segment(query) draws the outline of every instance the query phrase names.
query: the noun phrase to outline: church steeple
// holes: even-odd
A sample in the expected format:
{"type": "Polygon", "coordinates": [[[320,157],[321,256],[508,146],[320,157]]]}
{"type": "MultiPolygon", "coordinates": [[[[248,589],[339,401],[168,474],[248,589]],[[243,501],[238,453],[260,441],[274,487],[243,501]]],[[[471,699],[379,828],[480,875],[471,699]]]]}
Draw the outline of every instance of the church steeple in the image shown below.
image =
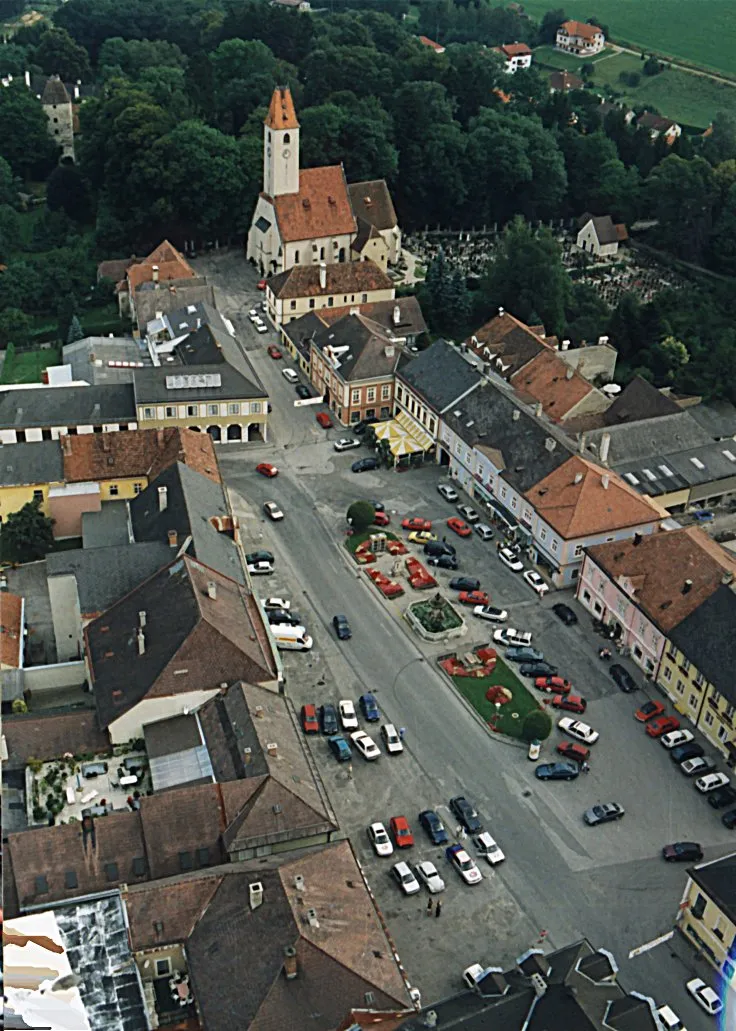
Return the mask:
{"type": "Polygon", "coordinates": [[[271,198],[286,194],[299,193],[299,126],[290,89],[285,86],[275,88],[264,124],[264,167],[263,190],[271,198]]]}

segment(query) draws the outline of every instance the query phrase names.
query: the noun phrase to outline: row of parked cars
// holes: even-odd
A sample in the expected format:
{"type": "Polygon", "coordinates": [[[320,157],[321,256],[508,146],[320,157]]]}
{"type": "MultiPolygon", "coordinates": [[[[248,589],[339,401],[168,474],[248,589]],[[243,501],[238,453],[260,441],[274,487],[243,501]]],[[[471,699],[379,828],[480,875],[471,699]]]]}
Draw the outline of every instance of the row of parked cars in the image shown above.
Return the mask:
{"type": "MultiPolygon", "coordinates": [[[[301,712],[301,724],[305,734],[321,733],[326,736],[329,749],[339,763],[352,761],[354,748],[366,761],[375,761],[383,754],[375,741],[359,726],[358,713],[352,699],[342,699],[335,705],[327,702],[318,708],[313,704],[303,704],[301,712]]],[[[400,754],[404,749],[401,733],[391,723],[381,724],[380,734],[386,753],[390,755],[400,754]]],[[[359,709],[367,723],[380,722],[381,714],[374,695],[368,691],[359,698],[359,709]]]]}

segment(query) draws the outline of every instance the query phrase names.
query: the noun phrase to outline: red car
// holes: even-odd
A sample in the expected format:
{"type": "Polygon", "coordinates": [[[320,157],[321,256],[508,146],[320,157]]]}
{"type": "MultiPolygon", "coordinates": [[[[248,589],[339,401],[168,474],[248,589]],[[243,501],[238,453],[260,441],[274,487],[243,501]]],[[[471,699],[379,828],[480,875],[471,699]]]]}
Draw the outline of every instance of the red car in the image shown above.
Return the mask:
{"type": "Polygon", "coordinates": [[[269,463],[259,463],[256,467],[256,471],[260,474],[267,477],[272,478],[278,475],[278,468],[269,463]]]}
{"type": "Polygon", "coordinates": [[[390,819],[390,829],[397,848],[404,848],[414,846],[414,841],[413,836],[408,822],[404,816],[395,816],[390,819]]]}
{"type": "Polygon", "coordinates": [[[447,520],[447,526],[460,536],[463,537],[469,537],[472,533],[471,528],[462,520],[457,517],[452,517],[447,520]]]}
{"type": "Polygon", "coordinates": [[[485,606],[490,604],[490,596],[485,592],[478,590],[472,591],[461,591],[458,595],[458,601],[463,604],[472,605],[480,605],[485,606]]]}
{"type": "Polygon", "coordinates": [[[333,423],[328,413],[324,412],[318,412],[316,415],[316,419],[321,426],[326,429],[332,427],[333,423]]]}
{"type": "Polygon", "coordinates": [[[277,360],[282,358],[283,356],[282,352],[275,345],[271,345],[267,348],[267,352],[272,359],[277,360]]]}
{"type": "Polygon", "coordinates": [[[258,281],[257,285],[257,289],[262,291],[266,289],[267,283],[265,279],[262,279],[258,281]]]}
{"type": "Polygon", "coordinates": [[[638,721],[642,722],[646,722],[655,717],[662,715],[665,711],[665,705],[661,702],[657,700],[651,700],[642,705],[634,714],[634,718],[638,721]]]}
{"type": "Polygon", "coordinates": [[[408,517],[403,520],[401,525],[404,530],[415,531],[429,531],[432,529],[432,525],[431,521],[417,517],[408,517]]]}
{"type": "Polygon", "coordinates": [[[388,526],[390,522],[390,518],[388,514],[384,512],[376,512],[373,522],[375,526],[382,527],[388,526]]]}
{"type": "Polygon", "coordinates": [[[535,687],[543,691],[548,692],[552,691],[558,694],[568,694],[572,687],[572,683],[558,676],[544,676],[535,679],[535,687]]]}
{"type": "Polygon", "coordinates": [[[557,746],[556,752],[564,757],[581,763],[589,761],[590,756],[590,750],[581,744],[570,742],[563,742],[557,746]]]}
{"type": "Polygon", "coordinates": [[[301,710],[301,721],[304,733],[318,733],[320,729],[315,705],[311,704],[304,704],[301,710]]]}
{"type": "Polygon", "coordinates": [[[558,694],[553,696],[550,705],[555,708],[581,714],[585,712],[588,703],[580,696],[568,694],[569,695],[558,694]]]}
{"type": "Polygon", "coordinates": [[[680,725],[680,721],[676,718],[671,716],[658,716],[646,725],[646,734],[654,739],[672,731],[679,729],[680,725]]]}

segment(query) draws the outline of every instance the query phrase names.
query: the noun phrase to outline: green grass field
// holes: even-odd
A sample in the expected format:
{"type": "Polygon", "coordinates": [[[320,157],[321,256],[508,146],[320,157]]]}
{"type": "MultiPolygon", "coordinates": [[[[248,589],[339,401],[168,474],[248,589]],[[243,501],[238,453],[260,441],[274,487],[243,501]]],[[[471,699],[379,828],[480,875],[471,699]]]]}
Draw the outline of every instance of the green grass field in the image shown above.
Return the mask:
{"type": "Polygon", "coordinates": [[[0,381],[5,384],[14,384],[37,383],[41,381],[41,374],[46,367],[59,364],[61,357],[60,351],[54,348],[41,350],[27,351],[18,351],[8,356],[3,365],[0,381]]]}
{"type": "Polygon", "coordinates": [[[474,708],[485,722],[494,721],[499,731],[513,737],[519,737],[524,720],[528,712],[540,707],[537,699],[531,694],[509,666],[499,656],[492,676],[480,678],[464,677],[452,677],[453,684],[460,693],[474,708]],[[488,702],[485,696],[489,687],[500,684],[513,692],[513,699],[501,707],[496,721],[496,706],[488,702]]]}
{"type": "Polygon", "coordinates": [[[729,76],[736,76],[734,61],[734,9],[730,0],[565,0],[523,0],[525,12],[539,21],[547,10],[563,8],[569,18],[585,21],[590,17],[596,17],[607,26],[615,42],[642,48],[729,76]]]}

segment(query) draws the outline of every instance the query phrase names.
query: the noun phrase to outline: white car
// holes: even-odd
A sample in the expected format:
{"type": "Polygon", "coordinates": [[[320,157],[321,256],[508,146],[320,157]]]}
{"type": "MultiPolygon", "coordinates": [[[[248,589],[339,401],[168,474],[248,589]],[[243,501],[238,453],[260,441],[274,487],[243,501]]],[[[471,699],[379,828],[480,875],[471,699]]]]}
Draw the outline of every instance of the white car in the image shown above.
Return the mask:
{"type": "Polygon", "coordinates": [[[511,570],[515,572],[522,572],[524,568],[523,563],[515,552],[509,548],[503,547],[499,549],[498,554],[501,561],[511,570]]]}
{"type": "Polygon", "coordinates": [[[663,1031],[687,1031],[687,1030],[678,1016],[668,1005],[663,1005],[657,1009],[657,1016],[663,1031]]]}
{"type": "Polygon", "coordinates": [[[505,855],[497,843],[488,832],[483,832],[473,837],[473,842],[479,854],[485,857],[489,864],[493,866],[505,860],[505,855]]]}
{"type": "Polygon", "coordinates": [[[681,772],[688,777],[692,777],[700,774],[704,774],[712,771],[715,765],[710,759],[703,757],[695,757],[691,759],[683,761],[680,765],[681,772]]]}
{"type": "Polygon", "coordinates": [[[391,871],[392,875],[406,895],[415,894],[421,890],[419,883],[406,862],[399,862],[392,867],[391,871]]]}
{"type": "Polygon", "coordinates": [[[383,824],[379,822],[377,822],[370,825],[367,830],[368,837],[377,855],[383,857],[393,855],[393,845],[383,824]]]}
{"type": "Polygon", "coordinates": [[[549,590],[549,586],[543,579],[539,573],[533,570],[528,570],[523,573],[523,579],[540,597],[545,595],[549,590]]]}
{"type": "Polygon", "coordinates": [[[558,721],[558,728],[573,737],[587,744],[592,745],[599,739],[599,733],[583,722],[575,720],[570,717],[564,717],[558,721]]]}
{"type": "Polygon", "coordinates": [[[264,511],[272,521],[278,521],[283,520],[284,514],[275,502],[266,502],[263,506],[264,511]]]}
{"type": "Polygon", "coordinates": [[[510,627],[506,627],[494,631],[493,638],[494,642],[508,646],[523,647],[527,647],[531,645],[532,639],[532,633],[518,630],[510,627]]]}
{"type": "Polygon", "coordinates": [[[273,609],[284,611],[289,611],[291,607],[291,602],[287,599],[276,597],[269,597],[262,602],[264,609],[268,610],[273,609]]]}
{"type": "Polygon", "coordinates": [[[432,862],[427,860],[415,864],[414,868],[418,879],[422,881],[428,889],[431,894],[439,893],[445,889],[445,883],[440,876],[435,866],[432,862]]]}
{"type": "Polygon", "coordinates": [[[725,786],[729,784],[729,778],[725,773],[719,772],[704,775],[696,779],[695,784],[696,788],[702,793],[707,793],[721,787],[725,786]]]}
{"type": "Polygon", "coordinates": [[[251,309],[248,314],[250,321],[254,323],[261,321],[260,315],[257,309],[251,309]]]}
{"type": "Polygon", "coordinates": [[[452,865],[467,884],[471,885],[479,883],[483,878],[480,871],[475,863],[461,845],[455,844],[446,849],[446,856],[452,865]]]}
{"type": "Polygon", "coordinates": [[[270,575],[275,571],[272,563],[265,561],[259,561],[252,563],[248,563],[247,567],[248,571],[251,575],[270,575]]]}
{"type": "Polygon", "coordinates": [[[350,735],[351,740],[364,759],[371,761],[379,758],[381,751],[365,731],[357,730],[350,735]]]}
{"type": "Polygon", "coordinates": [[[474,531],[483,541],[487,541],[493,539],[493,531],[486,523],[479,523],[474,526],[474,531]]]}
{"type": "Polygon", "coordinates": [[[360,447],[361,445],[361,441],[353,438],[342,438],[334,442],[333,447],[336,452],[341,452],[360,447]]]}
{"type": "Polygon", "coordinates": [[[479,605],[473,607],[473,614],[475,618],[494,623],[500,623],[505,621],[508,617],[508,611],[491,606],[483,606],[479,605]]]}
{"type": "Polygon", "coordinates": [[[469,524],[477,523],[479,520],[479,514],[470,506],[461,504],[456,507],[463,520],[469,524]]]}
{"type": "Polygon", "coordinates": [[[385,724],[381,726],[381,735],[383,739],[386,750],[389,754],[397,754],[403,752],[404,748],[403,743],[394,725],[390,724],[385,724]]]}
{"type": "Polygon", "coordinates": [[[268,332],[268,327],[262,323],[255,323],[254,326],[257,332],[261,334],[268,332]]]}
{"type": "Polygon", "coordinates": [[[437,490],[445,500],[449,502],[457,502],[458,498],[458,495],[455,489],[449,485],[445,484],[439,484],[437,490]]]}
{"type": "Polygon", "coordinates": [[[700,978],[696,978],[686,982],[686,988],[688,992],[706,1012],[714,1016],[720,1013],[723,1009],[723,1005],[716,992],[710,987],[700,978]]]}
{"type": "Polygon", "coordinates": [[[694,736],[692,732],[687,729],[679,729],[665,734],[659,739],[662,746],[668,750],[680,745],[688,743],[694,740],[694,736]]]}
{"type": "Polygon", "coordinates": [[[351,700],[341,700],[338,704],[339,714],[341,723],[344,730],[358,729],[359,725],[354,704],[351,700]]]}

